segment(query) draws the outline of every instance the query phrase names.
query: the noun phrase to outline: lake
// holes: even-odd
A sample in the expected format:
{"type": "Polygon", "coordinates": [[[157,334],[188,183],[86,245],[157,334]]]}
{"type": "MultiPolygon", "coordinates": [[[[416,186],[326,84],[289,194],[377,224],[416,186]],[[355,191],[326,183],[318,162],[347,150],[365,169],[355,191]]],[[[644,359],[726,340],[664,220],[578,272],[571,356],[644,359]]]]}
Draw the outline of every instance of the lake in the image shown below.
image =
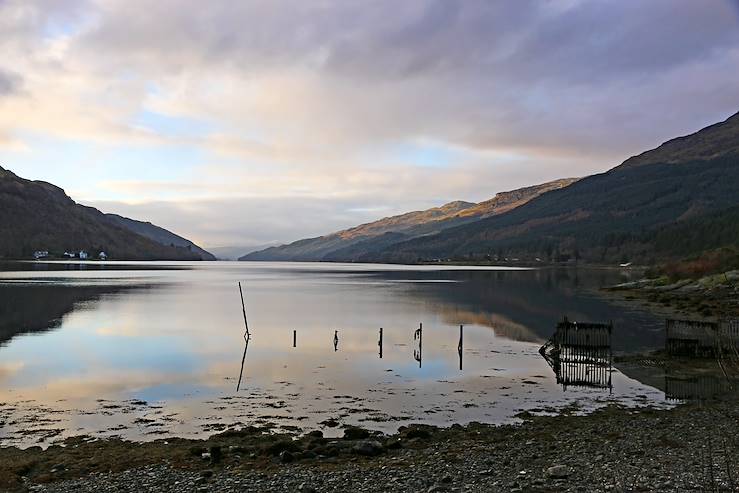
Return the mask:
{"type": "Polygon", "coordinates": [[[22,262],[0,264],[0,445],[46,445],[73,435],[110,436],[147,440],[170,436],[203,437],[231,426],[260,425],[276,430],[323,430],[328,437],[342,434],[342,425],[353,424],[389,432],[411,422],[444,425],[474,421],[496,423],[513,422],[522,410],[546,415],[564,409],[582,413],[607,403],[669,405],[664,393],[612,369],[605,380],[585,372],[593,381],[566,384],[538,352],[564,315],[575,321],[613,322],[613,351],[620,354],[663,346],[663,321],[644,311],[619,305],[599,295],[598,287],[629,280],[629,271],[569,269],[526,269],[307,263],[211,262],[106,263],[22,262]],[[245,348],[244,325],[238,282],[242,282],[251,336],[245,348]]]}

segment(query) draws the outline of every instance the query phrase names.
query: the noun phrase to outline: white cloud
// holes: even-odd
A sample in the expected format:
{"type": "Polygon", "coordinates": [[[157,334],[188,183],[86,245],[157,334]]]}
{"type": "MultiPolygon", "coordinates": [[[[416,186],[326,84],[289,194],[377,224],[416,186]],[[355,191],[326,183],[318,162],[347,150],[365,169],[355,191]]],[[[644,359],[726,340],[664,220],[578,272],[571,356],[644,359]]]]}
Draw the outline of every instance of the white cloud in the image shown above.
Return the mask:
{"type": "Polygon", "coordinates": [[[307,2],[162,0],[145,3],[127,0],[67,1],[6,0],[0,3],[0,157],[6,167],[20,166],[44,177],[47,164],[37,161],[60,138],[79,147],[147,149],[128,173],[102,166],[87,170],[88,180],[60,182],[81,200],[110,203],[115,211],[127,210],[208,244],[267,242],[321,233],[372,218],[369,211],[381,208],[398,212],[455,199],[481,200],[503,190],[565,176],[577,176],[607,169],[630,155],[734,113],[738,107],[739,25],[736,7],[728,0],[504,2],[438,0],[320,1],[307,2]],[[436,148],[454,148],[454,162],[431,168],[422,162],[436,148]],[[172,148],[193,150],[187,173],[178,172],[172,148]],[[418,152],[392,152],[392,148],[425,148],[418,152]],[[148,166],[154,172],[141,176],[140,169],[148,166]]]}

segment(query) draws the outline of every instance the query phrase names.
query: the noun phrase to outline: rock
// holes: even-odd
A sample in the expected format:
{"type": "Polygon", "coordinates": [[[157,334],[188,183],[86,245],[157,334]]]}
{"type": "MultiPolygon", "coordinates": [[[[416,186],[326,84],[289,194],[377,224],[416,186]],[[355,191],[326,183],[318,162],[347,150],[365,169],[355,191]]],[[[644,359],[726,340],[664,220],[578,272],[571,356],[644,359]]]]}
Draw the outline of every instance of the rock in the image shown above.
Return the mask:
{"type": "Polygon", "coordinates": [[[396,450],[402,448],[402,441],[399,439],[389,439],[384,443],[384,447],[387,449],[392,450],[396,450]]]}
{"type": "Polygon", "coordinates": [[[408,429],[405,435],[408,439],[412,439],[416,438],[421,439],[427,439],[431,437],[431,433],[426,429],[413,427],[408,429]]]}
{"type": "Polygon", "coordinates": [[[353,440],[357,440],[369,438],[370,434],[367,430],[357,427],[349,427],[344,430],[344,439],[353,440]]]}
{"type": "Polygon", "coordinates": [[[284,464],[290,463],[294,461],[295,459],[294,455],[290,452],[285,450],[280,453],[279,456],[280,461],[284,464]]]}
{"type": "Polygon", "coordinates": [[[556,466],[549,467],[546,471],[546,477],[553,479],[563,479],[567,478],[570,474],[570,468],[564,465],[554,465],[556,466]]]}
{"type": "Polygon", "coordinates": [[[352,449],[353,452],[359,455],[366,456],[375,456],[381,454],[384,450],[382,444],[376,441],[364,441],[355,445],[352,449]]]}
{"type": "Polygon", "coordinates": [[[223,454],[222,453],[222,448],[219,446],[211,446],[209,450],[211,458],[211,462],[216,463],[220,462],[222,458],[223,454]]]}
{"type": "Polygon", "coordinates": [[[453,479],[450,475],[447,475],[442,478],[441,482],[445,484],[449,484],[452,483],[453,479]]]}
{"type": "Polygon", "coordinates": [[[323,438],[324,436],[323,432],[319,430],[313,430],[307,434],[308,437],[317,438],[323,438]]]}
{"type": "Polygon", "coordinates": [[[301,483],[298,487],[298,491],[302,493],[317,493],[316,489],[310,486],[305,483],[301,483]]]}
{"type": "Polygon", "coordinates": [[[205,448],[201,446],[192,446],[194,447],[190,447],[189,451],[191,455],[196,456],[202,456],[202,454],[206,452],[205,448]]]}

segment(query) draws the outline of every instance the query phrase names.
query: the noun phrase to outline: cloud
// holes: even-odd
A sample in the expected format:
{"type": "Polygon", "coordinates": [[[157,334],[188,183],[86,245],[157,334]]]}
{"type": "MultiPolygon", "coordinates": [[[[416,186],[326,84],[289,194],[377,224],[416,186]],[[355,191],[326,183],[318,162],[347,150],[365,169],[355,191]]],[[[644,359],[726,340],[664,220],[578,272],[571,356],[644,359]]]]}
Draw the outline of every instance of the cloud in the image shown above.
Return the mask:
{"type": "Polygon", "coordinates": [[[17,74],[10,71],[5,70],[0,67],[0,98],[11,95],[18,92],[20,88],[22,81],[21,77],[17,74]]]}
{"type": "Polygon", "coordinates": [[[674,0],[595,2],[581,0],[497,2],[478,0],[339,1],[285,2],[266,0],[201,2],[194,0],[162,0],[145,5],[123,0],[69,1],[6,0],[0,4],[0,54],[7,69],[0,72],[0,158],[12,168],[14,160],[44,176],[38,155],[50,140],[63,139],[94,152],[85,176],[100,187],[60,182],[85,201],[136,204],[138,218],[157,219],[209,244],[288,240],[368,220],[362,211],[382,209],[398,212],[455,199],[483,200],[498,191],[556,178],[602,171],[639,152],[723,118],[739,109],[736,69],[739,64],[739,9],[729,0],[674,0]],[[100,147],[141,149],[131,170],[106,167],[100,147]],[[188,174],[172,158],[171,148],[188,150],[188,174]],[[443,149],[451,157],[432,169],[428,156],[443,149]],[[256,219],[265,213],[284,226],[272,228],[256,219]],[[9,141],[27,150],[21,154],[8,149],[9,141]],[[187,221],[174,212],[195,214],[187,221]],[[153,177],[139,173],[148,166],[153,177]]]}

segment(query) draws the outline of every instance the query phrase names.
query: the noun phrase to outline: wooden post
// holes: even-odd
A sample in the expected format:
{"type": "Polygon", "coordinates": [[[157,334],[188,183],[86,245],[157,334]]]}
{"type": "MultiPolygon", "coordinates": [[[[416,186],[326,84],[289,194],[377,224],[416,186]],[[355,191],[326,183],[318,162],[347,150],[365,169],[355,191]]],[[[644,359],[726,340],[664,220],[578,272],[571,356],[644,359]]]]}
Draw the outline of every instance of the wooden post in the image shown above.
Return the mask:
{"type": "Polygon", "coordinates": [[[416,330],[414,334],[414,340],[419,340],[418,350],[414,350],[414,357],[419,363],[419,368],[423,367],[422,366],[422,336],[423,326],[421,322],[419,325],[419,329],[416,330]]]}
{"type": "Polygon", "coordinates": [[[379,348],[379,358],[382,359],[383,357],[383,328],[379,328],[379,340],[378,344],[379,348]]]}
{"type": "Polygon", "coordinates": [[[250,334],[248,326],[247,317],[245,309],[245,305],[241,283],[242,282],[238,282],[241,299],[243,316],[245,325],[245,331],[248,337],[250,334]]]}
{"type": "Polygon", "coordinates": [[[296,335],[297,331],[295,330],[293,330],[293,348],[296,348],[297,334],[296,335]]]}

